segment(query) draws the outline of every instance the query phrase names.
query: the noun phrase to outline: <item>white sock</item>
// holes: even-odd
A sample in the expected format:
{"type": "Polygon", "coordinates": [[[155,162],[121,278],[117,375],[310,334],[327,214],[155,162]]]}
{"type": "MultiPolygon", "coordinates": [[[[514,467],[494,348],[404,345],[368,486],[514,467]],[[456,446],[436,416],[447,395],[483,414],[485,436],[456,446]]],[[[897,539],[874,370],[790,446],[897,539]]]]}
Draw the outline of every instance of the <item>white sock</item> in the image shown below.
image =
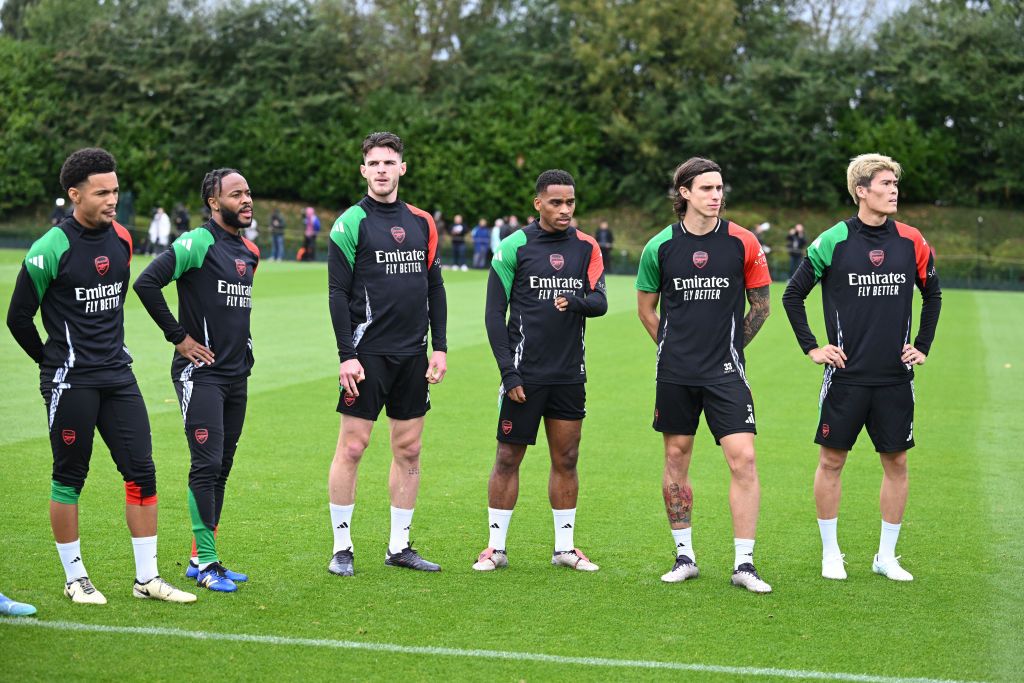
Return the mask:
{"type": "Polygon", "coordinates": [[[753,564],[753,555],[755,540],[753,539],[734,538],[735,555],[734,558],[734,569],[738,569],[741,564],[748,563],[753,564]]]}
{"type": "Polygon", "coordinates": [[[557,552],[569,551],[574,549],[574,532],[576,509],[572,509],[560,510],[552,509],[554,522],[555,538],[555,545],[554,550],[557,552]]]}
{"type": "Polygon", "coordinates": [[[353,513],[354,505],[337,505],[329,503],[334,539],[334,548],[332,554],[342,550],[348,550],[352,549],[351,532],[350,528],[353,513]]]}
{"type": "Polygon", "coordinates": [[[506,539],[509,525],[513,510],[505,510],[492,508],[488,507],[489,537],[489,547],[499,550],[506,550],[506,539]]]}
{"type": "Polygon", "coordinates": [[[140,583],[145,584],[158,575],[157,560],[157,535],[147,537],[133,537],[132,541],[136,570],[136,580],[140,583]]]}
{"type": "Polygon", "coordinates": [[[891,524],[884,521],[881,522],[881,531],[878,555],[880,561],[891,560],[895,558],[895,548],[901,528],[901,524],[891,524]]]}
{"type": "Polygon", "coordinates": [[[56,547],[66,575],[66,581],[69,583],[76,579],[88,576],[81,557],[80,544],[80,538],[71,542],[62,544],[56,542],[56,547]]]}
{"type": "Polygon", "coordinates": [[[389,551],[393,554],[400,552],[404,549],[409,546],[410,529],[414,512],[414,509],[402,509],[391,506],[391,528],[389,544],[389,551]]]}
{"type": "Polygon", "coordinates": [[[842,555],[837,540],[837,528],[838,518],[830,519],[817,519],[822,543],[822,552],[823,558],[842,555]]]}
{"type": "Polygon", "coordinates": [[[695,562],[695,556],[692,545],[692,527],[683,529],[671,529],[671,533],[675,544],[677,556],[685,555],[695,562]]]}

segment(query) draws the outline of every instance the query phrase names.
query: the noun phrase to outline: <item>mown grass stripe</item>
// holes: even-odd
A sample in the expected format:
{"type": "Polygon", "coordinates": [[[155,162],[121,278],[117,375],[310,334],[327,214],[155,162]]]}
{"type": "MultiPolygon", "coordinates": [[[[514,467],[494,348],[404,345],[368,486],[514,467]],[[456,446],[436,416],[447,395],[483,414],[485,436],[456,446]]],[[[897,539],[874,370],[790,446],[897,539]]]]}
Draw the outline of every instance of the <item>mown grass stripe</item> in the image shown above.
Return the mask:
{"type": "Polygon", "coordinates": [[[0,618],[1,625],[42,628],[64,631],[125,634],[140,636],[158,636],[201,640],[370,651],[403,654],[491,659],[614,668],[667,670],[755,677],[770,677],[811,680],[846,681],[861,683],[976,683],[956,680],[912,677],[908,678],[839,672],[700,664],[678,662],[579,657],[524,652],[420,646],[325,639],[298,638],[268,635],[187,631],[173,628],[116,626],[59,621],[44,621],[32,618],[0,618]]]}

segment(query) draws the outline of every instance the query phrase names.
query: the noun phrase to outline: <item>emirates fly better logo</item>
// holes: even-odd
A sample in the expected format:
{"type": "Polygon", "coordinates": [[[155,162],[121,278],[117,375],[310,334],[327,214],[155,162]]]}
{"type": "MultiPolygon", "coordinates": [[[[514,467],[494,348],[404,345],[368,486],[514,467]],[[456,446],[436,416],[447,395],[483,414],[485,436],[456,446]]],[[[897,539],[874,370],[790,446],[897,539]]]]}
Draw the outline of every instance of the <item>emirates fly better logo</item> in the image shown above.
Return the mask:
{"type": "Polygon", "coordinates": [[[107,256],[99,256],[94,259],[94,264],[98,274],[103,277],[108,271],[109,269],[109,260],[107,256]]]}
{"type": "Polygon", "coordinates": [[[399,244],[403,243],[406,236],[405,230],[400,226],[395,226],[390,229],[390,232],[395,241],[399,244]]]}

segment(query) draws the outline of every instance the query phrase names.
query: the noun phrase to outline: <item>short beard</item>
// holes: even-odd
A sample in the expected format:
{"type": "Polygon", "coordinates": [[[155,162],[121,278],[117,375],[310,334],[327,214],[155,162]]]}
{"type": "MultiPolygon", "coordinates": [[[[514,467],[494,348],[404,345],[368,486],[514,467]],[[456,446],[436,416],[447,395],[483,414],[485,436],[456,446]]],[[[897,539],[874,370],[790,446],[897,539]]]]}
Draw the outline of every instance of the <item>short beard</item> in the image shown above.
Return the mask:
{"type": "Polygon", "coordinates": [[[251,226],[251,218],[248,222],[244,222],[239,219],[239,214],[230,210],[225,207],[221,207],[220,210],[221,218],[225,225],[229,226],[238,230],[242,230],[251,226]]]}

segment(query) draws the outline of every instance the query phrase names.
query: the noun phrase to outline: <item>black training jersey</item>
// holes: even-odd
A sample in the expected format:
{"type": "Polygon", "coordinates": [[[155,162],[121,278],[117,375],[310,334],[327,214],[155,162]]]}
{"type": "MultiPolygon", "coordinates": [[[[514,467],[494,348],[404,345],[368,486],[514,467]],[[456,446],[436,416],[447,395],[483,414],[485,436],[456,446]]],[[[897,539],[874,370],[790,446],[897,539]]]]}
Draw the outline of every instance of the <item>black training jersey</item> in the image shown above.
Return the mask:
{"type": "Polygon", "coordinates": [[[815,284],[821,281],[824,315],[829,343],[840,347],[846,353],[845,369],[826,367],[826,380],[848,384],[885,385],[909,381],[913,376],[912,366],[901,362],[903,347],[911,341],[913,286],[921,290],[923,301],[920,328],[913,345],[927,355],[933,340],[941,306],[941,292],[931,249],[918,229],[889,219],[881,226],[868,226],[855,217],[837,224],[820,235],[808,248],[808,254],[787,287],[782,301],[800,345],[805,354],[819,345],[807,323],[804,300],[815,284]]]}
{"type": "Polygon", "coordinates": [[[137,279],[134,288],[147,310],[163,331],[167,340],[175,344],[185,339],[186,334],[211,349],[214,355],[214,364],[196,367],[176,351],[172,360],[171,375],[173,380],[212,384],[229,383],[250,374],[254,361],[250,325],[253,279],[259,260],[259,249],[246,238],[229,233],[212,220],[180,236],[169,250],[157,257],[137,279]],[[178,321],[172,315],[160,290],[172,280],[177,282],[178,304],[178,321]]]}
{"type": "Polygon", "coordinates": [[[364,354],[408,356],[426,352],[428,324],[433,351],[447,351],[446,334],[447,305],[439,255],[436,226],[430,214],[404,202],[382,203],[366,196],[336,219],[330,234],[328,266],[329,280],[329,304],[340,360],[345,361],[364,354]]]}
{"type": "Polygon", "coordinates": [[[668,226],[649,241],[642,253],[636,284],[639,291],[660,294],[660,315],[658,335],[657,380],[677,385],[700,386],[737,381],[746,382],[743,346],[743,322],[747,290],[768,286],[771,280],[764,253],[755,236],[744,228],[720,218],[715,229],[704,235],[689,233],[679,222],[668,226]]]}
{"type": "Polygon", "coordinates": [[[40,367],[40,381],[44,388],[115,386],[133,382],[132,358],[124,344],[124,296],[129,283],[132,242],[129,232],[118,224],[96,229],[86,229],[71,215],[33,244],[25,257],[11,301],[7,322],[16,340],[40,367]],[[47,340],[43,344],[33,322],[36,311],[41,309],[47,340]]]}
{"type": "Polygon", "coordinates": [[[485,317],[488,338],[502,378],[502,385],[505,391],[525,383],[544,385],[582,383],[586,381],[584,333],[586,318],[603,315],[607,310],[603,265],[600,249],[593,238],[571,227],[564,231],[547,232],[536,222],[512,234],[502,241],[492,261],[488,284],[485,317]],[[563,312],[554,307],[554,299],[563,295],[569,302],[569,309],[563,312]]]}

